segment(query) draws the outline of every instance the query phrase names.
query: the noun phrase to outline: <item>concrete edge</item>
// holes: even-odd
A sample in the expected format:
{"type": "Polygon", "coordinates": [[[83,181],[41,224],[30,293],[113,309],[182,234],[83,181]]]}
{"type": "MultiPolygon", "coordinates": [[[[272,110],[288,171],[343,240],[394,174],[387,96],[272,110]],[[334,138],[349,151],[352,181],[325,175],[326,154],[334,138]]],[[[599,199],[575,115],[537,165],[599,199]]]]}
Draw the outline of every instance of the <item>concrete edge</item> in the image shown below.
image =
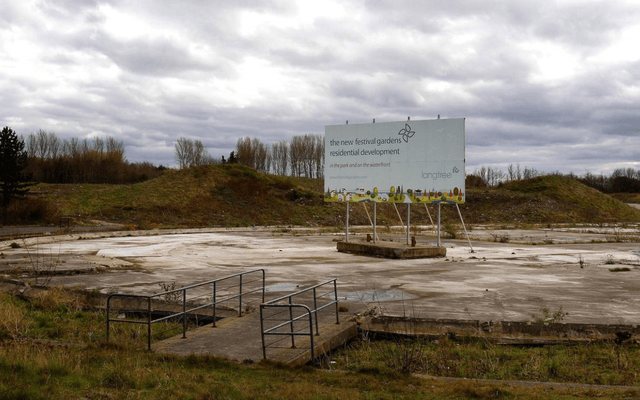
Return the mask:
{"type": "Polygon", "coordinates": [[[623,341],[633,337],[640,338],[640,325],[570,323],[554,322],[492,321],[442,319],[414,318],[387,316],[374,316],[361,319],[361,329],[371,332],[390,333],[407,335],[450,334],[490,337],[506,337],[510,339],[525,338],[540,338],[560,340],[614,340],[623,341]]]}

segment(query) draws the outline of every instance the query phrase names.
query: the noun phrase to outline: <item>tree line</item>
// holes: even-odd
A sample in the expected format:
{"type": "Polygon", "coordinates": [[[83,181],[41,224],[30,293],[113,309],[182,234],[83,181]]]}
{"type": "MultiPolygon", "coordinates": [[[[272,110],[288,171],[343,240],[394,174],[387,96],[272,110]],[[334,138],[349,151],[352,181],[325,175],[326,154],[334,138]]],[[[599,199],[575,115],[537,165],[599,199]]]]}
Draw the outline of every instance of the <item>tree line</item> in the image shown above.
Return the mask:
{"type": "Polygon", "coordinates": [[[256,138],[244,137],[237,140],[236,147],[226,160],[223,155],[220,160],[211,157],[201,141],[182,137],[175,142],[175,155],[176,161],[180,169],[201,165],[223,163],[240,163],[251,167],[261,172],[284,176],[288,175],[300,177],[319,178],[324,177],[324,155],[325,147],[323,135],[315,134],[307,134],[292,137],[290,141],[282,140],[269,145],[256,138]]]}
{"type": "Polygon", "coordinates": [[[122,184],[139,182],[159,176],[166,168],[162,166],[156,167],[151,162],[129,163],[125,156],[125,150],[123,141],[110,137],[95,137],[91,139],[84,139],[72,138],[68,140],[60,138],[54,133],[41,130],[37,133],[30,133],[26,138],[22,138],[27,158],[25,171],[33,182],[58,183],[99,183],[122,184]]]}
{"type": "MultiPolygon", "coordinates": [[[[620,168],[614,170],[610,177],[603,174],[596,175],[588,172],[580,176],[573,173],[566,174],[562,174],[558,172],[552,173],[543,173],[546,175],[557,175],[576,180],[603,193],[640,193],[640,170],[636,170],[632,168],[620,168]]],[[[533,178],[537,176],[544,175],[533,168],[527,167],[521,168],[519,164],[515,166],[512,164],[504,171],[497,168],[483,166],[466,176],[466,188],[483,187],[494,187],[506,182],[533,178]]]]}

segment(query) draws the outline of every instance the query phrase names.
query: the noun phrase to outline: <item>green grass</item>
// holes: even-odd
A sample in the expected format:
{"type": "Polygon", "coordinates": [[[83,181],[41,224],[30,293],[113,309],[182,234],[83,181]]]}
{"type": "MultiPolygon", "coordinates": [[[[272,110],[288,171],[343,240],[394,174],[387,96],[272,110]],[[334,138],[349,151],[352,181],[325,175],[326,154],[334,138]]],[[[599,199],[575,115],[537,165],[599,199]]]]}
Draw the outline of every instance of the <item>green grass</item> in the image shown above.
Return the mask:
{"type": "MultiPolygon", "coordinates": [[[[0,399],[92,398],[109,399],[384,399],[491,399],[499,398],[560,399],[599,397],[618,399],[637,397],[640,393],[630,389],[527,388],[508,384],[463,380],[450,382],[423,378],[399,373],[390,361],[390,354],[399,359],[407,350],[402,342],[355,342],[324,359],[321,365],[330,366],[331,370],[307,366],[294,368],[267,362],[241,364],[210,356],[164,356],[143,350],[144,338],[136,333],[136,326],[117,324],[114,340],[106,343],[104,335],[104,312],[85,310],[86,300],[82,292],[57,289],[30,302],[5,294],[0,294],[0,377],[0,399]]],[[[638,346],[597,345],[527,349],[493,346],[483,342],[459,343],[445,339],[438,342],[414,342],[423,353],[416,372],[449,377],[540,380],[617,384],[638,384],[639,357],[638,346]]]]}

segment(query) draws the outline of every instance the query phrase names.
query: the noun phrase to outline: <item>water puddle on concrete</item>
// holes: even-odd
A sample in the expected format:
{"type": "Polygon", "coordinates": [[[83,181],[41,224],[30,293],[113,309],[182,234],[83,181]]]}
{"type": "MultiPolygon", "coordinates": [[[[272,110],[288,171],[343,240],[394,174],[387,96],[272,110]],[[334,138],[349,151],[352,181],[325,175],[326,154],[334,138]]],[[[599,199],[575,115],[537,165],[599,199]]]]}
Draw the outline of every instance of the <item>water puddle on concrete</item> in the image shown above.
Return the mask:
{"type": "MultiPolygon", "coordinates": [[[[388,290],[370,290],[359,292],[338,293],[338,299],[345,301],[361,301],[366,302],[377,301],[382,302],[387,301],[410,300],[418,299],[419,296],[408,293],[395,289],[388,290]]],[[[265,287],[265,292],[294,292],[302,290],[312,284],[284,283],[270,285],[265,287]]],[[[333,298],[333,294],[332,293],[327,296],[333,298]]]]}
{"type": "Polygon", "coordinates": [[[338,293],[339,300],[354,301],[361,301],[365,302],[378,301],[382,302],[386,301],[409,300],[417,299],[419,296],[408,293],[398,290],[390,289],[392,290],[369,290],[360,292],[338,293]]]}
{"type": "Polygon", "coordinates": [[[279,284],[270,285],[265,287],[265,292],[292,292],[301,290],[310,285],[308,284],[286,283],[277,283],[279,284]]]}

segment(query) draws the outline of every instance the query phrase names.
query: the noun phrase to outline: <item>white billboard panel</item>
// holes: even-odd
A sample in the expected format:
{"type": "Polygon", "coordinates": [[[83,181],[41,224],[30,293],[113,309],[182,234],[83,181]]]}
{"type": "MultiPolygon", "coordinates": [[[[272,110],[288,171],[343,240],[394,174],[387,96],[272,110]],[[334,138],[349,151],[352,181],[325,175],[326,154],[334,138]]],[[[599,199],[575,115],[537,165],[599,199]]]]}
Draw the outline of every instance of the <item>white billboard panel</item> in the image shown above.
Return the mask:
{"type": "Polygon", "coordinates": [[[347,201],[358,202],[430,203],[442,201],[464,203],[465,199],[465,118],[445,119],[325,126],[325,202],[347,201]]]}

